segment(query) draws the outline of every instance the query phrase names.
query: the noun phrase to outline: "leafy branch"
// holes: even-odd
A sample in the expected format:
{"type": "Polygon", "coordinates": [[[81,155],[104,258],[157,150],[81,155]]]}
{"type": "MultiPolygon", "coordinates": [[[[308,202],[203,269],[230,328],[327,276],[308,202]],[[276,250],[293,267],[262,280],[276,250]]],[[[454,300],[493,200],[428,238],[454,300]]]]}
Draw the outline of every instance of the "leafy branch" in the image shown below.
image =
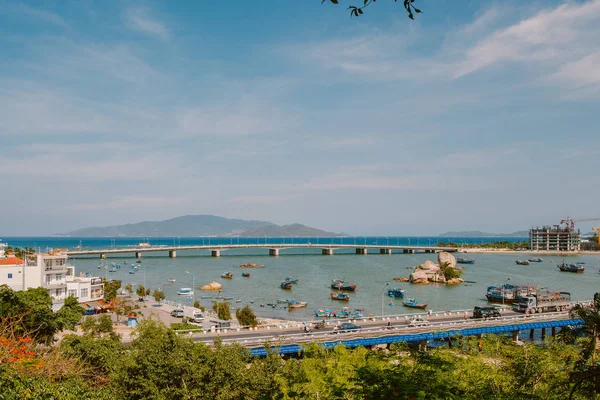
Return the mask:
{"type": "MultiPolygon", "coordinates": [[[[356,6],[352,5],[347,8],[350,10],[350,17],[354,16],[357,17],[363,14],[363,10],[371,4],[376,2],[376,0],[363,0],[363,6],[356,6]]],[[[414,13],[422,13],[422,11],[416,8],[413,4],[415,0],[403,0],[403,5],[410,19],[414,20],[414,13]]],[[[332,3],[337,5],[339,4],[339,0],[329,0],[332,3]]],[[[326,2],[327,0],[322,0],[322,4],[326,2]]],[[[394,2],[398,2],[398,0],[394,0],[394,2]]]]}

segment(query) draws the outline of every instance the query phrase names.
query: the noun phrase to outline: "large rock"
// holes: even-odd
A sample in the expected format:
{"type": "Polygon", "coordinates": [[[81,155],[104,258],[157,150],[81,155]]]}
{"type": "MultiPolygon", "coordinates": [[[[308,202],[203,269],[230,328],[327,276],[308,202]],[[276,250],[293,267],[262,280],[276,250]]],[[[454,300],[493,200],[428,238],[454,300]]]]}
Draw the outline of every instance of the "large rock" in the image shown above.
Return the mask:
{"type": "Polygon", "coordinates": [[[437,264],[430,260],[426,260],[424,263],[417,267],[417,269],[428,270],[435,271],[439,268],[437,264]]]}
{"type": "Polygon", "coordinates": [[[419,270],[419,269],[411,273],[409,278],[411,283],[418,284],[425,284],[429,283],[428,274],[423,270],[419,270]]]}
{"type": "Polygon", "coordinates": [[[439,253],[438,254],[438,263],[440,267],[450,266],[451,267],[456,267],[456,261],[455,257],[451,254],[447,252],[441,252],[439,253]]]}
{"type": "Polygon", "coordinates": [[[217,291],[222,289],[222,285],[219,283],[214,281],[210,283],[199,288],[201,290],[213,290],[217,291]]]}
{"type": "Polygon", "coordinates": [[[461,278],[453,278],[446,281],[446,283],[451,285],[455,284],[459,284],[465,281],[461,278]]]}

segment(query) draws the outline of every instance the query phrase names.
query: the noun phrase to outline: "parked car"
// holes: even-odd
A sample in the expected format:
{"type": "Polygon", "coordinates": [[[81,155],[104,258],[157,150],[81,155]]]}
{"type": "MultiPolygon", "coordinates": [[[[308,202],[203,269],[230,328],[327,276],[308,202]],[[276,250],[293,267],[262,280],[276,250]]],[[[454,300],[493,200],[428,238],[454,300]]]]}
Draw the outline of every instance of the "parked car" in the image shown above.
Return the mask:
{"type": "Polygon", "coordinates": [[[199,323],[203,321],[204,320],[204,316],[202,312],[196,311],[195,311],[192,316],[191,320],[192,322],[199,323]]]}
{"type": "Polygon", "coordinates": [[[418,326],[425,326],[429,325],[429,321],[423,319],[419,317],[415,317],[417,318],[410,319],[408,322],[409,326],[413,327],[418,326]]]}
{"type": "Polygon", "coordinates": [[[349,332],[362,329],[362,327],[358,325],[351,323],[343,323],[335,327],[333,333],[348,332],[349,332]]]}
{"type": "Polygon", "coordinates": [[[179,318],[183,318],[184,314],[184,310],[176,308],[171,311],[171,316],[179,318]]]}

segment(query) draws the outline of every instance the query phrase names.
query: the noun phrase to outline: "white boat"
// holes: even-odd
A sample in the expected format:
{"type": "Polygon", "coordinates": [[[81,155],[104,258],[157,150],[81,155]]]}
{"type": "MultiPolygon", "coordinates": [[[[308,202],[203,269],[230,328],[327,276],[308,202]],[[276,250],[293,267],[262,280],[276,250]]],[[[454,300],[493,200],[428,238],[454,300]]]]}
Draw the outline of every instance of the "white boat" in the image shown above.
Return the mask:
{"type": "Polygon", "coordinates": [[[176,282],[176,278],[172,277],[171,276],[168,280],[169,283],[174,283],[176,282]]]}
{"type": "Polygon", "coordinates": [[[191,288],[182,288],[176,293],[179,295],[188,296],[192,296],[193,294],[193,289],[191,288]]]}

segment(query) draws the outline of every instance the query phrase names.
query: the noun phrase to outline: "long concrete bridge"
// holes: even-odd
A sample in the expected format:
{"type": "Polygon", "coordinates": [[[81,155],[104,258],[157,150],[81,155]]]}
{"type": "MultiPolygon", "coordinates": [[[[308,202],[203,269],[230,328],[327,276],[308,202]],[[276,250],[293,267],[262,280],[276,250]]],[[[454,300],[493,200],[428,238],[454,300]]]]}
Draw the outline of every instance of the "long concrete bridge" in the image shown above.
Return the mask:
{"type": "Polygon", "coordinates": [[[108,255],[134,254],[136,258],[142,258],[142,253],[151,252],[163,252],[168,253],[168,257],[175,258],[178,251],[202,250],[209,251],[212,257],[220,257],[222,252],[227,250],[242,249],[268,249],[269,256],[279,256],[281,250],[299,248],[303,249],[308,248],[320,249],[322,255],[333,255],[335,250],[348,249],[355,249],[355,254],[366,255],[372,250],[378,254],[393,254],[394,250],[405,254],[418,252],[433,253],[444,251],[449,252],[455,252],[459,249],[452,247],[426,246],[387,245],[375,244],[364,244],[360,245],[354,244],[318,244],[313,243],[293,244],[276,244],[262,243],[260,244],[242,244],[208,245],[169,246],[135,247],[103,249],[98,249],[67,251],[66,254],[73,258],[80,256],[99,255],[103,260],[108,255]]]}

